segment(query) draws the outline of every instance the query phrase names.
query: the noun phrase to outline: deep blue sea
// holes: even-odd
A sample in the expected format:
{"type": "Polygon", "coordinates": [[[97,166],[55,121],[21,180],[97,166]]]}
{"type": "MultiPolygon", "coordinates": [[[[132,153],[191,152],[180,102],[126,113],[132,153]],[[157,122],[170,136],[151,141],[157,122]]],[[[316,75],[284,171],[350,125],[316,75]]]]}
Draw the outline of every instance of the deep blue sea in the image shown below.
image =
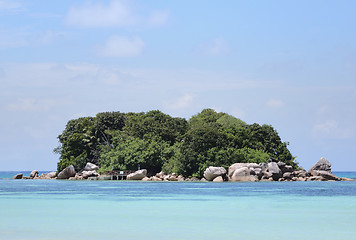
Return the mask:
{"type": "MultiPolygon", "coordinates": [[[[32,240],[123,239],[228,239],[254,240],[261,239],[283,240],[356,239],[356,181],[350,182],[264,182],[236,183],[166,182],[100,181],[34,180],[17,180],[7,179],[19,172],[0,172],[0,239],[32,240]]],[[[356,178],[356,172],[334,172],[338,176],[356,178]]],[[[30,172],[24,172],[25,177],[30,172]]]]}

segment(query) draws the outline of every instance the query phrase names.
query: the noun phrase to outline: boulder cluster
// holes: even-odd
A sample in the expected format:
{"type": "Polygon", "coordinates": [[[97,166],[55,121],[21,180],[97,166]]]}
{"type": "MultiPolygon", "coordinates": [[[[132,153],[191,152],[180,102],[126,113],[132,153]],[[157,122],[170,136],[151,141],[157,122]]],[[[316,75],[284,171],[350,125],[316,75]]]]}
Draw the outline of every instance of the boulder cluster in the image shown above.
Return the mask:
{"type": "Polygon", "coordinates": [[[57,172],[42,173],[39,177],[38,174],[39,174],[37,170],[34,170],[31,172],[29,177],[25,177],[22,173],[17,174],[12,178],[15,179],[62,179],[77,180],[81,180],[88,179],[91,177],[99,177],[99,174],[95,171],[99,169],[99,167],[94,164],[90,163],[87,163],[84,169],[81,171],[77,173],[73,165],[68,166],[57,175],[57,172]]]}
{"type": "Polygon", "coordinates": [[[36,170],[33,170],[30,174],[30,176],[29,177],[23,176],[23,174],[21,173],[17,174],[12,178],[15,179],[57,179],[57,172],[42,173],[40,176],[38,174],[40,173],[36,170]]]}
{"type": "MultiPolygon", "coordinates": [[[[163,172],[157,173],[156,175],[152,176],[147,176],[147,171],[146,169],[142,169],[127,175],[127,180],[133,180],[152,181],[185,181],[189,180],[180,175],[178,177],[178,175],[174,173],[170,174],[167,174],[163,172]]],[[[108,179],[109,177],[110,176],[103,175],[98,178],[100,179],[108,179]]],[[[194,180],[198,181],[201,180],[197,178],[194,180]]]]}
{"type": "MultiPolygon", "coordinates": [[[[158,181],[203,181],[223,182],[225,181],[238,182],[275,181],[351,181],[354,179],[336,177],[331,171],[331,163],[323,157],[318,162],[313,165],[309,171],[302,169],[295,169],[291,166],[283,162],[272,161],[268,163],[236,163],[230,166],[227,172],[224,167],[219,167],[209,166],[204,172],[202,179],[194,178],[185,178],[181,175],[177,175],[176,173],[168,174],[162,172],[158,173],[153,176],[148,176],[146,168],[127,175],[127,180],[158,181]]],[[[39,176],[37,170],[32,171],[29,177],[24,177],[22,173],[15,175],[12,179],[48,179],[91,180],[111,180],[111,175],[100,175],[96,171],[100,168],[92,163],[87,163],[84,169],[77,173],[73,165],[68,166],[58,174],[55,172],[46,173],[39,176]]]]}
{"type": "Polygon", "coordinates": [[[268,163],[235,163],[229,167],[228,171],[223,167],[219,167],[209,166],[204,172],[204,178],[200,179],[196,178],[185,178],[181,175],[178,175],[174,173],[168,174],[161,172],[153,176],[147,176],[147,172],[145,169],[137,171],[128,175],[127,180],[158,181],[205,181],[222,182],[226,181],[237,182],[243,182],[250,181],[248,182],[265,181],[344,181],[348,180],[352,181],[354,179],[336,177],[331,171],[331,163],[324,158],[322,158],[308,171],[301,169],[294,169],[293,167],[282,162],[276,162],[272,161],[268,163]]]}
{"type": "Polygon", "coordinates": [[[89,179],[93,178],[96,178],[100,176],[98,172],[97,174],[97,170],[100,168],[96,165],[88,162],[83,170],[77,173],[76,172],[73,165],[71,165],[63,170],[58,174],[58,179],[81,180],[89,179]]]}
{"type": "Polygon", "coordinates": [[[268,163],[236,163],[230,166],[227,175],[224,168],[218,167],[210,167],[205,170],[204,177],[209,181],[220,181],[222,180],[236,182],[242,181],[243,182],[248,181],[252,182],[259,181],[337,181],[354,180],[347,178],[340,178],[331,173],[331,163],[323,157],[308,171],[301,169],[294,169],[293,167],[282,162],[274,162],[272,161],[268,163]]]}
{"type": "Polygon", "coordinates": [[[149,177],[147,177],[147,176],[142,179],[144,181],[185,181],[185,178],[182,176],[175,173],[169,174],[167,174],[161,171],[161,172],[156,174],[156,175],[149,177]]]}

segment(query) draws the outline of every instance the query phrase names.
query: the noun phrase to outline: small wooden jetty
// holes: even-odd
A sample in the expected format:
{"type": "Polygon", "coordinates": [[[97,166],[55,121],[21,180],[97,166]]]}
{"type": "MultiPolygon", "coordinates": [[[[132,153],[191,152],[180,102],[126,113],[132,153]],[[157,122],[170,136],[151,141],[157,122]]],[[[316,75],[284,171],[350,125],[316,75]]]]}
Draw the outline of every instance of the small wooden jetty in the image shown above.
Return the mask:
{"type": "Polygon", "coordinates": [[[112,179],[109,180],[126,180],[128,175],[136,171],[128,170],[114,170],[112,171],[108,171],[104,174],[112,179]]]}

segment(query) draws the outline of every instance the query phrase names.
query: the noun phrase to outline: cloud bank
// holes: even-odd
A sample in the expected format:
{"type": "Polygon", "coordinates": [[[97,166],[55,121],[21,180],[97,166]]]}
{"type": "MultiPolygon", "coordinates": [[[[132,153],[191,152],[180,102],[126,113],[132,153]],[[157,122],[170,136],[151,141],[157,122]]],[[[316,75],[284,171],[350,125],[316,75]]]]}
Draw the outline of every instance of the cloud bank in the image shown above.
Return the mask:
{"type": "Polygon", "coordinates": [[[14,1],[4,0],[0,0],[0,11],[14,11],[19,10],[23,8],[23,6],[20,2],[14,1]]]}
{"type": "Polygon", "coordinates": [[[109,38],[105,44],[97,47],[97,51],[98,55],[106,57],[133,57],[137,56],[141,54],[145,46],[145,44],[143,40],[139,37],[138,36],[130,37],[115,35],[109,38]]]}
{"type": "Polygon", "coordinates": [[[217,38],[215,38],[208,41],[199,45],[197,51],[201,54],[207,56],[217,56],[222,55],[227,53],[229,49],[228,46],[228,45],[224,39],[225,38],[219,37],[217,38]]]}
{"type": "Polygon", "coordinates": [[[138,14],[138,11],[127,1],[111,0],[107,5],[99,1],[95,3],[89,2],[83,5],[77,5],[73,6],[69,9],[65,19],[65,21],[68,25],[86,28],[96,28],[119,27],[148,26],[160,26],[166,24],[170,15],[169,10],[154,10],[147,14],[138,14]]]}
{"type": "Polygon", "coordinates": [[[113,1],[110,1],[108,5],[104,5],[102,2],[94,3],[87,3],[83,6],[74,6],[70,8],[66,17],[66,23],[70,25],[81,27],[108,27],[119,26],[119,27],[132,25],[136,22],[136,18],[131,11],[128,6],[119,1],[113,1]]]}
{"type": "Polygon", "coordinates": [[[186,108],[190,106],[193,101],[194,97],[192,94],[184,94],[184,95],[176,99],[165,104],[165,107],[170,110],[177,110],[186,108]]]}

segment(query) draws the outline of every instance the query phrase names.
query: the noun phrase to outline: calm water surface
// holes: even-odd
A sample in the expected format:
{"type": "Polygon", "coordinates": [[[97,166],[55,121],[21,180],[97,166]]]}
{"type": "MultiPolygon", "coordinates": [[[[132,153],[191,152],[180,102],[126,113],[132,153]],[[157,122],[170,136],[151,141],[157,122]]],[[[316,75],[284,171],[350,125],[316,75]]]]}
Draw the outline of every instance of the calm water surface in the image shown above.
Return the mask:
{"type": "MultiPolygon", "coordinates": [[[[38,239],[42,240],[107,239],[209,239],[286,239],[356,239],[356,182],[278,182],[232,183],[150,182],[108,181],[25,180],[15,180],[3,179],[14,176],[13,172],[0,172],[0,239],[38,239]]],[[[356,178],[356,173],[347,173],[335,173],[340,176],[356,178]]]]}

